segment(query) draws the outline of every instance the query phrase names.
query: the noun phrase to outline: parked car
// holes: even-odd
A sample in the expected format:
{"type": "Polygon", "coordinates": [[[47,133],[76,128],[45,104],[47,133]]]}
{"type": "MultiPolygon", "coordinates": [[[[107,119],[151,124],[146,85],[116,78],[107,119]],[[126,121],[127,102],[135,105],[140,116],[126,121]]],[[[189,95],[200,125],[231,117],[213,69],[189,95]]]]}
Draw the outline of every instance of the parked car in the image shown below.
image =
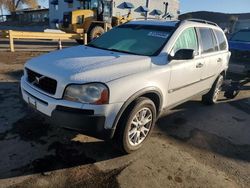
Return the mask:
{"type": "Polygon", "coordinates": [[[249,74],[250,72],[250,29],[244,29],[246,30],[241,30],[232,35],[232,36],[229,41],[229,47],[232,54],[230,62],[229,71],[235,73],[249,74]]]}
{"type": "Polygon", "coordinates": [[[86,46],[79,46],[57,51],[32,59],[25,64],[24,75],[21,79],[21,85],[22,97],[27,103],[38,111],[48,116],[59,125],[73,129],[81,130],[83,133],[103,139],[113,139],[118,146],[126,153],[130,153],[140,148],[150,135],[157,119],[165,109],[170,109],[190,99],[196,95],[203,95],[202,101],[207,104],[217,104],[218,95],[226,73],[230,56],[227,40],[223,32],[215,23],[199,20],[180,21],[132,21],[111,30],[93,41],[86,46]]]}

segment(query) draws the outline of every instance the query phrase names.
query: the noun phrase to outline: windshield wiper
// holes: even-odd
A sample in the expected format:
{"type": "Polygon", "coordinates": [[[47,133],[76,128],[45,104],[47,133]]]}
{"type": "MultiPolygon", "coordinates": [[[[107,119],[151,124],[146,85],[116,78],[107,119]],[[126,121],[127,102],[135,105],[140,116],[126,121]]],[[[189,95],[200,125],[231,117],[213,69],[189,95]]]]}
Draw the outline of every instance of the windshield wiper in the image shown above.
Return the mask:
{"type": "Polygon", "coordinates": [[[109,49],[101,47],[91,44],[87,44],[86,46],[100,49],[107,50],[109,49]]]}
{"type": "Polygon", "coordinates": [[[141,55],[136,53],[120,50],[111,48],[106,49],[111,51],[125,53],[135,55],[141,55]]]}
{"type": "Polygon", "coordinates": [[[87,44],[86,46],[92,47],[94,48],[105,49],[103,48],[102,48],[93,44],[87,44]]]}
{"type": "Polygon", "coordinates": [[[112,48],[105,48],[97,46],[92,44],[88,44],[87,46],[100,49],[104,50],[108,50],[116,52],[125,53],[135,55],[142,55],[140,54],[134,53],[132,52],[124,51],[112,48]]]}

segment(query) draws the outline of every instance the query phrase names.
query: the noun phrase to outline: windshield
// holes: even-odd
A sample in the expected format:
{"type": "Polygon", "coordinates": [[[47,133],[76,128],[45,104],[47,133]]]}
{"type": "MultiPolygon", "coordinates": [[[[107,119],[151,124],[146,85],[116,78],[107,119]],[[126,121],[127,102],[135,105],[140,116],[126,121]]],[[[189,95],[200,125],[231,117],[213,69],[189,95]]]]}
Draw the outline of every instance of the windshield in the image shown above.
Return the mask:
{"type": "Polygon", "coordinates": [[[250,42],[250,30],[245,30],[247,31],[240,31],[233,35],[231,39],[233,41],[249,42],[250,42]]]}
{"type": "Polygon", "coordinates": [[[126,53],[139,55],[152,56],[156,55],[160,52],[167,42],[169,38],[174,30],[174,27],[160,26],[139,25],[129,24],[124,25],[120,26],[113,29],[88,44],[88,46],[94,47],[102,49],[120,52],[124,52],[126,53]]]}

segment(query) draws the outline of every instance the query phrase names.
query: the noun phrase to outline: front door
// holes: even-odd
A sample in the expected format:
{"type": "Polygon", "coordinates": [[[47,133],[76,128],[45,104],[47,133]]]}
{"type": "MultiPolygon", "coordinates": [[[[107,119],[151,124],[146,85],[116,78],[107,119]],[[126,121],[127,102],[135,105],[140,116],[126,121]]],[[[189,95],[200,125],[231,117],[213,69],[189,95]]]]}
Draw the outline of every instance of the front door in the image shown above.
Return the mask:
{"type": "Polygon", "coordinates": [[[188,28],[181,33],[176,42],[172,50],[171,55],[174,55],[178,50],[183,49],[193,49],[195,52],[195,58],[191,60],[172,60],[169,64],[171,67],[171,76],[168,91],[168,106],[170,106],[181,102],[201,92],[203,88],[200,88],[200,83],[202,71],[204,64],[204,59],[200,56],[199,49],[197,34],[195,28],[188,28]]]}

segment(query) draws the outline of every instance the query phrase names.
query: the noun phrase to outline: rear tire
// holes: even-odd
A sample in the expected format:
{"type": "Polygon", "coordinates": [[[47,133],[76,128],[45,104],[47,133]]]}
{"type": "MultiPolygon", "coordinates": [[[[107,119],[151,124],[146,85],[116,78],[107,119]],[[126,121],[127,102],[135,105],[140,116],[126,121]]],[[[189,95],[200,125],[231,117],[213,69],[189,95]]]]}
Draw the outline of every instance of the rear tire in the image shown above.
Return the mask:
{"type": "Polygon", "coordinates": [[[105,32],[103,28],[104,27],[98,26],[94,26],[96,27],[93,27],[89,33],[89,42],[101,36],[101,35],[105,33],[105,32]]]}
{"type": "Polygon", "coordinates": [[[149,99],[144,97],[141,97],[135,100],[133,107],[128,107],[128,108],[124,113],[119,121],[117,130],[115,137],[115,143],[121,151],[128,154],[133,152],[137,150],[142,147],[143,143],[147,140],[151,133],[155,124],[156,118],[156,108],[154,103],[149,99]]]}
{"type": "Polygon", "coordinates": [[[84,41],[82,40],[76,39],[76,41],[79,45],[83,45],[84,43],[84,41]]]}
{"type": "Polygon", "coordinates": [[[223,83],[224,79],[223,75],[219,75],[217,79],[215,81],[212,87],[208,93],[202,96],[202,101],[204,104],[211,105],[216,104],[218,101],[219,95],[222,88],[223,83]]]}

